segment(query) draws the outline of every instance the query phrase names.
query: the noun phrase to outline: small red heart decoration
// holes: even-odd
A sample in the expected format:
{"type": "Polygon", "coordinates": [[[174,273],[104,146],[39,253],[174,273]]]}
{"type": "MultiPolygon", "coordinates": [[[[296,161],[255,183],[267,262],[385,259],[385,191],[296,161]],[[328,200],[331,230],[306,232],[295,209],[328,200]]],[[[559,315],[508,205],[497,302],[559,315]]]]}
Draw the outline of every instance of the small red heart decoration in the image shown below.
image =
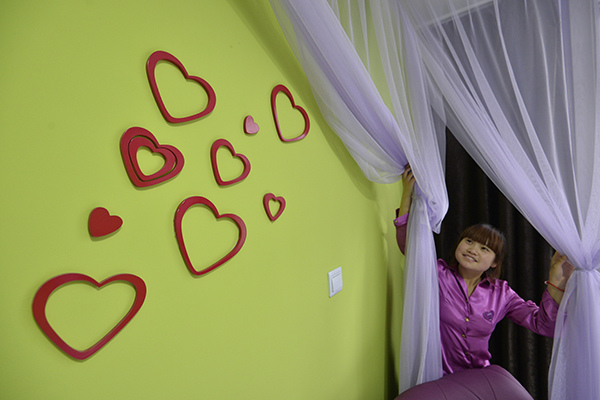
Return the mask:
{"type": "Polygon", "coordinates": [[[214,176],[217,182],[220,186],[224,186],[239,182],[246,178],[249,175],[251,167],[250,163],[248,159],[244,154],[236,153],[233,147],[230,142],[224,139],[217,139],[211,147],[211,162],[214,176]],[[219,148],[224,146],[228,148],[233,157],[238,158],[243,162],[244,166],[244,170],[240,176],[232,180],[224,181],[221,177],[218,166],[217,161],[217,152],[219,148]]]}
{"type": "Polygon", "coordinates": [[[120,217],[111,215],[105,208],[97,207],[91,211],[88,221],[88,226],[89,232],[92,237],[100,237],[108,235],[116,231],[121,227],[123,222],[120,217]]]}
{"type": "Polygon", "coordinates": [[[293,97],[291,93],[288,88],[283,85],[278,85],[272,90],[271,97],[271,106],[276,128],[279,137],[281,141],[286,142],[291,142],[300,140],[304,138],[308,134],[310,127],[310,121],[307,113],[302,107],[295,104],[293,97]],[[299,111],[302,115],[304,119],[305,125],[304,131],[300,135],[296,137],[291,139],[287,139],[283,137],[280,127],[277,111],[276,98],[281,91],[287,96],[291,103],[293,108],[299,111]]]}
{"type": "Polygon", "coordinates": [[[263,201],[263,205],[267,214],[268,218],[272,221],[276,220],[280,217],[284,210],[286,205],[286,202],[284,198],[280,196],[276,196],[272,193],[264,194],[263,201]],[[279,203],[279,209],[275,215],[272,214],[270,207],[270,201],[275,201],[279,203]]]}
{"type": "Polygon", "coordinates": [[[121,154],[129,177],[133,184],[138,187],[148,187],[168,180],[174,177],[182,170],[184,163],[184,159],[182,154],[178,149],[173,146],[167,145],[160,145],[152,133],[145,129],[140,127],[132,127],[125,132],[121,137],[120,146],[121,154]],[[149,175],[142,173],[137,160],[137,153],[140,147],[145,147],[154,153],[158,153],[164,158],[165,162],[163,166],[156,173],[149,175]]]}
{"type": "Polygon", "coordinates": [[[72,357],[79,360],[83,360],[94,354],[102,348],[124,328],[138,312],[144,302],[146,295],[146,286],[142,279],[134,275],[128,274],[121,274],[113,276],[99,283],[92,278],[86,275],[74,273],[69,273],[54,277],[42,285],[38,290],[34,298],[32,309],[34,318],[41,329],[54,344],[67,354],[72,357]],[[109,332],[101,339],[92,346],[85,350],[81,351],[75,349],[70,346],[63,340],[59,336],[47,320],[45,312],[47,302],[52,292],[62,285],[72,282],[79,282],[92,284],[98,288],[113,282],[121,281],[132,284],[136,292],[136,296],[133,305],[121,321],[109,332]]]}
{"type": "Polygon", "coordinates": [[[182,255],[185,263],[192,274],[199,276],[207,273],[213,270],[229,260],[237,254],[244,244],[247,236],[246,225],[240,217],[234,214],[226,214],[220,215],[213,203],[205,197],[195,196],[186,199],[181,203],[176,211],[174,220],[176,237],[182,255]],[[189,257],[184,241],[182,227],[182,221],[185,214],[190,207],[198,204],[207,206],[212,212],[217,219],[225,218],[230,219],[236,224],[239,230],[238,240],[232,250],[215,263],[201,270],[197,270],[193,265],[189,257]]]}
{"type": "Polygon", "coordinates": [[[245,117],[244,122],[244,132],[247,134],[254,134],[258,133],[260,129],[259,125],[255,122],[252,116],[249,115],[245,117]]]}
{"type": "Polygon", "coordinates": [[[200,77],[189,75],[181,62],[175,57],[169,53],[164,51],[155,51],[149,58],[146,65],[147,74],[153,95],[161,113],[168,122],[175,123],[180,123],[195,120],[211,113],[215,107],[216,103],[216,95],[210,84],[200,77]],[[182,73],[186,80],[190,80],[200,84],[205,91],[208,97],[208,102],[204,110],[196,114],[180,118],[174,117],[168,112],[160,94],[156,81],[155,72],[157,63],[162,60],[169,62],[175,65],[182,73]]]}

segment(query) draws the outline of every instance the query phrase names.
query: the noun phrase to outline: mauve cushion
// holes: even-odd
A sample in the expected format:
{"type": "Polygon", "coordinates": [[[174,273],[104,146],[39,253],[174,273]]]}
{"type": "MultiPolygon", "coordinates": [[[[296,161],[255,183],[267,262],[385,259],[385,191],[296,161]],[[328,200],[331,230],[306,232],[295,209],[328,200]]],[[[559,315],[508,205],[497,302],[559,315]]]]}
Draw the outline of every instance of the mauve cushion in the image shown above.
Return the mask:
{"type": "Polygon", "coordinates": [[[508,371],[497,365],[492,365],[484,368],[467,370],[447,375],[440,379],[415,386],[399,395],[395,400],[453,400],[457,399],[464,400],[478,399],[485,400],[497,399],[502,400],[534,400],[527,391],[508,371]]]}

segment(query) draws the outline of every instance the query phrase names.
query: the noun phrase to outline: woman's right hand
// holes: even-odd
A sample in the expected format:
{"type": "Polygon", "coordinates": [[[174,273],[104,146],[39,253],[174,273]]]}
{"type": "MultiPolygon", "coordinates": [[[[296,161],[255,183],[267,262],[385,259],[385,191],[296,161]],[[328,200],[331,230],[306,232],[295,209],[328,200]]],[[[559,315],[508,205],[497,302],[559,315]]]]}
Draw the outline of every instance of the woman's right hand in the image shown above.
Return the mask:
{"type": "Polygon", "coordinates": [[[404,173],[402,175],[402,195],[401,202],[399,210],[399,215],[403,215],[409,212],[412,199],[412,194],[416,180],[412,171],[410,164],[406,165],[404,173]]]}

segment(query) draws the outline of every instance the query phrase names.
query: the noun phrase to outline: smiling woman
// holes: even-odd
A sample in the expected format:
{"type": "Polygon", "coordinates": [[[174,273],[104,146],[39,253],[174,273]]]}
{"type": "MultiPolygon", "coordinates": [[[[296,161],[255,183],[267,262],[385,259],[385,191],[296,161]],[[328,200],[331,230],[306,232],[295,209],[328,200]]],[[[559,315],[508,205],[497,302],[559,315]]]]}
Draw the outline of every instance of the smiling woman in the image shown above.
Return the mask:
{"type": "MultiPolygon", "coordinates": [[[[465,229],[458,240],[449,262],[440,259],[437,263],[440,297],[440,328],[442,347],[442,361],[444,376],[475,369],[486,369],[491,366],[491,356],[488,346],[490,338],[498,322],[506,316],[514,322],[538,334],[551,337],[554,333],[557,312],[561,297],[572,270],[566,258],[557,253],[552,257],[548,290],[544,292],[540,306],[531,301],[525,301],[503,280],[499,277],[506,250],[504,235],[494,227],[484,224],[478,224],[465,229]]],[[[413,189],[416,182],[409,165],[403,176],[403,194],[399,214],[410,209],[413,189]]],[[[406,228],[408,221],[408,214],[398,215],[394,222],[397,229],[397,238],[400,249],[404,253],[406,238],[406,228]]]]}

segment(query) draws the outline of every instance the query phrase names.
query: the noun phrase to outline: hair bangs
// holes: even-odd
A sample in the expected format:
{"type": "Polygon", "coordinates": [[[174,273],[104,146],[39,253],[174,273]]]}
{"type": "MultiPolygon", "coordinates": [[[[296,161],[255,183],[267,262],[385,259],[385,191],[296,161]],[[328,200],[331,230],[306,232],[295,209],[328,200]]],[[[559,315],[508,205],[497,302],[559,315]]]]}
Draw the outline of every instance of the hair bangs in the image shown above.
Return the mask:
{"type": "Polygon", "coordinates": [[[466,229],[461,236],[461,240],[464,238],[469,238],[474,241],[478,242],[488,247],[495,252],[497,256],[502,254],[504,249],[505,239],[503,233],[490,225],[484,224],[477,224],[479,225],[474,225],[466,229]]]}

